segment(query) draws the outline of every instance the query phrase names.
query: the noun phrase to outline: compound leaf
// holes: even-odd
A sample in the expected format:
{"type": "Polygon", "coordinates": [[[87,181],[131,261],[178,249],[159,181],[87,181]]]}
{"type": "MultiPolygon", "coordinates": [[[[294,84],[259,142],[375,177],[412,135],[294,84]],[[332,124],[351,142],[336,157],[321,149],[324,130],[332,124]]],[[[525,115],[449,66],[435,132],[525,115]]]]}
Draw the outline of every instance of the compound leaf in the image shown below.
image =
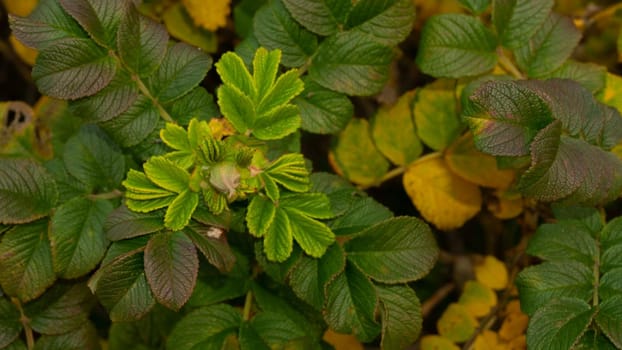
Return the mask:
{"type": "Polygon", "coordinates": [[[7,224],[17,224],[32,221],[47,215],[54,206],[58,198],[58,192],[56,184],[52,177],[44,168],[30,160],[6,159],[0,160],[0,223],[7,224]]]}
{"type": "Polygon", "coordinates": [[[416,218],[408,217],[397,217],[379,223],[359,233],[344,245],[348,260],[353,263],[366,275],[377,281],[387,283],[404,283],[419,279],[429,272],[433,266],[438,256],[438,249],[430,228],[422,221],[416,218]]]}

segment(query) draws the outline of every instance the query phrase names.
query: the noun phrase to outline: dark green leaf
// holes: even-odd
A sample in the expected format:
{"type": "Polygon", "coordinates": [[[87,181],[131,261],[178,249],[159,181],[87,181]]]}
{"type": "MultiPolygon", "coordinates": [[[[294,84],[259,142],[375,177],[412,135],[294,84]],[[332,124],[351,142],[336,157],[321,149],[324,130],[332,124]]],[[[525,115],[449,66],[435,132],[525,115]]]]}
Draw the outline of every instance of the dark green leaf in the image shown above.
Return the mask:
{"type": "Polygon", "coordinates": [[[375,320],[375,313],[378,302],[375,288],[369,279],[360,271],[354,266],[348,265],[343,273],[340,274],[327,286],[327,290],[324,317],[331,329],[340,333],[354,333],[358,339],[364,342],[368,342],[374,339],[380,332],[380,326],[375,320]]]}
{"type": "Polygon", "coordinates": [[[597,233],[601,232],[604,226],[604,218],[598,209],[591,207],[570,206],[559,204],[553,204],[552,208],[555,218],[561,221],[569,221],[585,228],[595,237],[597,233]]]}
{"type": "Polygon", "coordinates": [[[345,267],[345,254],[339,244],[334,244],[329,247],[324,255],[318,259],[302,255],[300,257],[289,273],[289,284],[296,295],[319,311],[323,308],[326,292],[326,286],[340,273],[344,271],[345,267]]]}
{"type": "Polygon", "coordinates": [[[265,252],[265,242],[261,241],[255,244],[255,254],[257,261],[264,272],[272,279],[280,283],[284,283],[294,265],[302,254],[302,250],[296,245],[293,246],[292,252],[285,261],[281,262],[270,261],[265,252]]]}
{"type": "Polygon", "coordinates": [[[156,305],[147,315],[138,321],[132,322],[113,323],[109,330],[108,339],[108,348],[111,349],[153,350],[158,349],[163,349],[167,338],[171,330],[175,324],[183,315],[174,312],[160,305],[156,305]]]}
{"type": "Polygon", "coordinates": [[[345,127],[352,117],[354,113],[354,108],[352,103],[346,95],[327,89],[311,80],[305,80],[305,86],[304,90],[300,96],[292,101],[298,106],[302,120],[302,129],[313,133],[326,134],[331,134],[340,131],[345,127]]]}
{"type": "Polygon", "coordinates": [[[374,285],[378,294],[381,307],[382,327],[382,332],[381,347],[384,349],[402,349],[406,348],[414,342],[418,338],[422,328],[422,321],[421,306],[416,294],[410,287],[398,285],[374,285]]]}
{"type": "Polygon", "coordinates": [[[191,119],[204,120],[209,120],[220,115],[220,113],[212,95],[200,86],[195,88],[188,93],[172,103],[167,108],[172,118],[182,125],[188,125],[191,119]]]}
{"type": "Polygon", "coordinates": [[[615,218],[609,222],[600,235],[601,239],[601,250],[602,254],[600,264],[601,262],[601,271],[606,272],[617,267],[622,267],[622,262],[620,258],[622,250],[622,218],[615,218]]]}
{"type": "MultiPolygon", "coordinates": [[[[270,349],[294,347],[301,347],[308,346],[313,342],[307,335],[305,331],[304,325],[297,324],[285,315],[275,312],[268,311],[257,314],[250,322],[251,326],[256,333],[270,349]]],[[[244,340],[240,338],[240,343],[244,340]]],[[[255,348],[248,348],[249,350],[255,348]]]]}
{"type": "Polygon", "coordinates": [[[600,278],[599,293],[599,297],[604,300],[615,297],[617,295],[622,295],[622,268],[619,267],[611,269],[603,274],[600,278]]]}
{"type": "MultiPolygon", "coordinates": [[[[143,251],[145,247],[152,235],[144,235],[146,236],[141,236],[122,240],[114,242],[110,245],[106,254],[100,266],[105,267],[110,264],[121,258],[125,255],[131,255],[139,251],[143,251]]],[[[96,274],[101,274],[104,269],[99,269],[96,274]]],[[[89,286],[92,290],[93,283],[89,280],[89,286]]]]}
{"type": "Polygon", "coordinates": [[[591,350],[595,349],[604,350],[616,350],[616,348],[603,334],[588,330],[582,337],[578,343],[574,347],[574,349],[579,350],[591,350]]]}
{"type": "Polygon", "coordinates": [[[108,85],[96,94],[70,102],[69,107],[71,112],[77,116],[86,120],[103,121],[109,120],[128,110],[134,103],[138,97],[138,89],[127,72],[123,70],[119,69],[108,85]]]}
{"type": "Polygon", "coordinates": [[[17,339],[12,343],[7,346],[8,347],[3,348],[3,350],[27,350],[27,347],[21,339],[17,339]]]}
{"type": "Polygon", "coordinates": [[[487,28],[476,18],[461,14],[445,14],[432,17],[428,19],[422,31],[419,51],[415,61],[424,73],[437,77],[455,78],[478,75],[493,69],[497,61],[497,56],[495,52],[497,42],[492,32],[487,28]]]}
{"type": "Polygon", "coordinates": [[[352,6],[352,2],[348,0],[323,0],[319,1],[297,0],[283,0],[284,5],[295,19],[309,30],[317,34],[325,36],[337,33],[344,25],[348,14],[352,6]]]}
{"type": "Polygon", "coordinates": [[[490,5],[491,1],[492,0],[458,0],[462,5],[469,9],[469,10],[475,14],[480,14],[490,5]]]}
{"type": "Polygon", "coordinates": [[[97,282],[95,292],[99,300],[109,311],[110,319],[114,322],[133,321],[141,318],[155,305],[155,301],[145,276],[143,260],[143,252],[130,255],[124,256],[108,265],[104,266],[101,272],[101,276],[97,282]]]}
{"type": "Polygon", "coordinates": [[[22,329],[22,325],[20,321],[20,313],[14,305],[5,298],[0,298],[0,348],[4,348],[17,339],[22,329]]]}
{"type": "Polygon", "coordinates": [[[495,0],[493,8],[492,19],[501,43],[505,46],[511,48],[515,48],[525,44],[546,20],[554,4],[554,0],[495,0]]]}
{"type": "Polygon", "coordinates": [[[48,234],[48,220],[40,220],[29,224],[16,226],[3,235],[0,245],[0,286],[7,295],[14,296],[25,302],[36,298],[42,294],[46,288],[53,284],[56,279],[53,268],[52,256],[48,234]]]}
{"type": "Polygon", "coordinates": [[[546,305],[550,305],[550,301],[564,297],[569,297],[579,299],[586,302],[591,299],[593,292],[593,274],[592,267],[588,267],[580,263],[566,261],[564,262],[546,262],[536,266],[532,266],[525,269],[520,273],[516,281],[519,292],[521,304],[521,308],[526,314],[531,315],[546,305]]]}
{"type": "Polygon", "coordinates": [[[89,322],[84,322],[80,328],[70,332],[58,335],[44,335],[37,340],[34,349],[37,350],[55,350],[59,349],[68,350],[99,350],[101,347],[96,328],[89,322]]]}
{"type": "Polygon", "coordinates": [[[82,127],[78,134],[69,139],[66,144],[64,151],[63,158],[65,166],[68,172],[91,189],[110,190],[118,187],[125,175],[125,160],[123,155],[115,144],[111,142],[107,135],[94,125],[90,125],[82,127]]]}
{"type": "Polygon", "coordinates": [[[110,213],[104,223],[104,231],[108,240],[115,241],[140,236],[158,231],[164,228],[162,216],[158,213],[148,214],[139,213],[129,210],[126,206],[122,205],[110,213]]]}
{"type": "Polygon", "coordinates": [[[353,263],[364,273],[375,280],[387,283],[403,283],[419,279],[428,273],[434,265],[438,256],[438,248],[429,226],[419,219],[410,217],[397,217],[379,223],[361,232],[344,245],[348,260],[353,263]]]}
{"type": "Polygon", "coordinates": [[[525,71],[529,77],[540,77],[554,71],[560,67],[566,60],[570,56],[581,37],[581,33],[574,25],[571,19],[562,16],[554,13],[551,13],[544,23],[537,30],[529,42],[518,48],[514,53],[519,67],[525,71]]]}
{"type": "Polygon", "coordinates": [[[28,222],[47,215],[56,203],[58,197],[58,193],[55,181],[44,168],[30,160],[6,159],[0,160],[0,223],[11,224],[28,222]]]}
{"type": "Polygon", "coordinates": [[[606,75],[607,71],[606,67],[591,63],[584,63],[571,60],[567,60],[560,68],[544,76],[544,78],[555,78],[570,79],[576,81],[593,94],[595,94],[603,89],[606,84],[606,75]]]}
{"type": "Polygon", "coordinates": [[[390,47],[371,41],[365,34],[350,31],[337,34],[326,39],[320,45],[309,69],[309,78],[329,89],[350,95],[365,96],[377,93],[383,88],[389,77],[389,65],[393,58],[393,53],[390,47]]]}
{"type": "Polygon", "coordinates": [[[208,261],[221,272],[224,273],[231,271],[236,261],[236,258],[226,240],[224,229],[214,226],[199,226],[190,228],[185,231],[188,236],[193,242],[197,248],[201,251],[208,261]]]}
{"type": "Polygon", "coordinates": [[[341,236],[354,234],[372,225],[392,217],[393,213],[387,208],[370,197],[362,197],[358,195],[354,195],[350,194],[348,198],[351,202],[346,212],[341,216],[331,221],[329,225],[335,234],[341,236]]]}
{"type": "Polygon", "coordinates": [[[274,0],[257,11],[254,18],[254,34],[261,45],[271,50],[275,49],[279,49],[283,52],[282,65],[289,67],[297,67],[302,65],[315,53],[317,46],[317,37],[312,33],[300,26],[291,16],[280,0],[274,0]]]}
{"type": "Polygon", "coordinates": [[[564,299],[555,300],[544,305],[534,314],[530,321],[527,331],[527,345],[529,349],[542,350],[555,348],[564,349],[571,349],[579,340],[588,327],[597,311],[597,308],[591,308],[585,301],[572,298],[562,298],[564,299]]]}
{"type": "Polygon", "coordinates": [[[116,45],[116,36],[120,21],[126,13],[128,9],[128,3],[123,0],[111,0],[107,1],[89,0],[71,1],[73,0],[59,0],[62,6],[90,35],[98,44],[112,50],[116,45]]]}
{"type": "Polygon", "coordinates": [[[82,284],[66,285],[68,284],[55,284],[51,289],[47,291],[42,297],[30,303],[25,306],[25,313],[29,318],[32,329],[39,333],[50,335],[66,333],[78,328],[88,322],[90,310],[94,302],[91,292],[86,285],[82,284]]]}
{"type": "Polygon", "coordinates": [[[158,123],[160,116],[157,108],[150,99],[144,96],[139,96],[132,104],[129,108],[119,115],[114,118],[103,123],[102,126],[111,136],[119,144],[124,147],[129,147],[134,146],[144,140],[158,127],[158,123]]]}
{"type": "Polygon", "coordinates": [[[619,326],[622,325],[622,295],[618,295],[608,299],[599,304],[599,311],[595,318],[596,322],[603,332],[618,348],[622,348],[622,327],[619,326]]]}
{"type": "Polygon", "coordinates": [[[114,209],[111,202],[107,200],[92,200],[81,197],[76,197],[57,208],[52,218],[49,236],[54,263],[54,269],[58,276],[67,279],[76,278],[86,274],[95,268],[104,256],[108,243],[104,231],[104,222],[109,213],[114,209]]]}
{"type": "Polygon", "coordinates": [[[157,301],[161,304],[177,311],[183,306],[190,297],[196,283],[199,262],[195,247],[191,240],[182,232],[165,232],[154,235],[148,242],[145,252],[145,275],[157,301]]]}
{"type": "Polygon", "coordinates": [[[253,17],[257,10],[267,2],[267,0],[241,0],[233,9],[233,15],[235,30],[240,38],[246,38],[252,35],[252,25],[253,17]]]}
{"type": "Polygon", "coordinates": [[[224,304],[219,304],[198,309],[190,313],[181,320],[175,327],[168,338],[166,348],[170,350],[211,349],[223,349],[228,337],[236,337],[242,318],[238,311],[231,306],[224,304]]]}
{"type": "Polygon", "coordinates": [[[555,224],[544,224],[538,227],[537,232],[529,242],[527,253],[545,260],[560,261],[575,261],[580,262],[589,267],[594,264],[594,260],[598,253],[598,242],[594,239],[589,231],[573,223],[567,223],[563,221],[555,224]]]}
{"type": "Polygon", "coordinates": [[[108,51],[98,46],[88,39],[74,39],[65,41],[45,49],[40,52],[32,72],[32,76],[41,92],[48,96],[61,99],[70,100],[92,95],[98,92],[107,86],[115,75],[116,69],[115,59],[109,55],[108,51]]]}
{"type": "Polygon", "coordinates": [[[212,62],[211,57],[200,50],[184,43],[177,43],[169,48],[159,68],[149,80],[149,84],[154,96],[159,102],[164,103],[174,100],[186,94],[200,83],[209,69],[211,68],[212,62]]]}
{"type": "Polygon", "coordinates": [[[9,20],[11,25],[11,29],[15,36],[26,45],[37,49],[42,50],[68,38],[88,38],[88,35],[80,26],[61,6],[58,0],[41,0],[29,17],[25,18],[9,15],[9,20]]]}
{"type": "Polygon", "coordinates": [[[146,76],[157,68],[165,54],[169,37],[165,28],[161,25],[139,14],[134,7],[130,5],[119,25],[117,36],[117,44],[120,58],[132,72],[141,76],[146,76]]]}
{"type": "Polygon", "coordinates": [[[413,1],[409,0],[388,0],[384,1],[370,0],[362,0],[355,3],[347,18],[347,29],[364,33],[371,39],[388,46],[395,46],[406,38],[411,32],[415,15],[415,9],[413,1]]]}
{"type": "Polygon", "coordinates": [[[239,334],[239,346],[241,350],[270,350],[270,348],[266,342],[251,325],[250,322],[243,322],[240,327],[239,334]]]}

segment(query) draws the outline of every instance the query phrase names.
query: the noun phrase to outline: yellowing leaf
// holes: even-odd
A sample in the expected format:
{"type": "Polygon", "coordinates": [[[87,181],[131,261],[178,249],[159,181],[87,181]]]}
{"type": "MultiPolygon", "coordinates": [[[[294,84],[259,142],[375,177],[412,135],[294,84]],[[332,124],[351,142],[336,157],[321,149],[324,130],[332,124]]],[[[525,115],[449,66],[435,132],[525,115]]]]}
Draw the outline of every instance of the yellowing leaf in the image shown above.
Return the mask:
{"type": "Polygon", "coordinates": [[[523,210],[523,201],[522,196],[518,193],[511,193],[500,190],[496,190],[493,194],[493,198],[487,203],[487,209],[496,217],[503,220],[513,218],[521,214],[523,210]]]}
{"type": "Polygon", "coordinates": [[[476,279],[483,284],[493,289],[497,290],[504,289],[508,283],[508,270],[504,263],[493,256],[490,255],[485,257],[481,263],[475,265],[474,270],[476,279]]]}
{"type": "Polygon", "coordinates": [[[528,317],[520,311],[520,304],[518,300],[512,300],[506,307],[506,314],[503,322],[499,331],[499,337],[506,341],[510,341],[523,335],[524,335],[527,328],[528,322],[528,317]]]}
{"type": "Polygon", "coordinates": [[[611,73],[607,73],[606,78],[606,84],[604,89],[600,92],[598,97],[602,102],[614,107],[622,113],[622,77],[611,73]]]}
{"type": "MultiPolygon", "coordinates": [[[[168,7],[162,15],[162,18],[169,33],[174,37],[187,43],[191,44],[200,48],[207,52],[211,53],[216,51],[218,44],[216,34],[203,28],[195,26],[193,21],[182,4],[177,3],[168,7]]],[[[210,7],[209,2],[205,2],[204,7],[210,7]]]]}
{"type": "Polygon", "coordinates": [[[476,337],[472,347],[473,350],[506,350],[505,346],[499,342],[499,338],[495,332],[489,330],[485,330],[476,337]]]}
{"type": "Polygon", "coordinates": [[[230,6],[231,0],[212,0],[208,1],[202,0],[182,0],[183,3],[191,17],[197,25],[211,31],[216,31],[217,29],[225,26],[230,12],[230,6]]]}
{"type": "Polygon", "coordinates": [[[388,170],[390,164],[376,148],[371,138],[370,127],[367,120],[358,118],[354,118],[338,136],[336,143],[332,148],[329,154],[329,161],[336,172],[351,181],[358,184],[368,186],[376,184],[388,170]]]}
{"type": "Polygon", "coordinates": [[[458,303],[464,306],[471,315],[475,317],[480,317],[488,314],[492,307],[497,304],[497,295],[491,288],[477,281],[470,280],[465,283],[463,291],[459,299],[458,303]]]}
{"type": "Polygon", "coordinates": [[[26,63],[32,66],[34,65],[36,57],[37,57],[38,51],[29,47],[28,47],[23,44],[18,40],[17,40],[13,34],[9,35],[9,40],[14,50],[20,58],[26,63]]]}
{"type": "Polygon", "coordinates": [[[511,341],[509,343],[506,348],[508,350],[527,350],[526,337],[525,335],[518,336],[520,337],[515,338],[511,341]]]}
{"type": "Polygon", "coordinates": [[[504,170],[498,169],[495,157],[483,153],[476,149],[473,137],[471,133],[466,133],[457,139],[447,150],[445,154],[445,159],[449,167],[453,172],[467,180],[481,186],[502,189],[508,188],[514,180],[516,174],[511,170],[504,170]]]}
{"type": "Polygon", "coordinates": [[[465,306],[456,303],[452,303],[447,308],[437,322],[437,328],[439,335],[455,342],[463,342],[469,339],[474,333],[478,325],[477,320],[470,314],[465,306]]]}
{"type": "Polygon", "coordinates": [[[460,350],[460,348],[450,340],[437,335],[427,335],[421,338],[420,349],[423,350],[460,350]]]}
{"type": "Polygon", "coordinates": [[[407,193],[424,218],[442,230],[448,230],[460,227],[479,212],[482,204],[482,197],[479,187],[454,174],[449,168],[439,153],[421,158],[408,168],[403,177],[403,184],[407,193]]]}
{"type": "Polygon", "coordinates": [[[439,79],[422,88],[418,89],[414,100],[413,109],[415,123],[419,138],[427,145],[434,150],[439,151],[446,149],[460,134],[464,127],[459,116],[456,112],[456,82],[452,80],[439,79]]]}
{"type": "Polygon", "coordinates": [[[38,3],[38,0],[2,0],[3,3],[8,13],[22,17],[27,17],[31,13],[38,3]]]}
{"type": "Polygon", "coordinates": [[[344,334],[335,332],[329,328],[324,334],[323,339],[325,341],[331,345],[337,350],[363,350],[364,348],[362,344],[357,339],[354,335],[350,334],[344,334]]]}
{"type": "Polygon", "coordinates": [[[415,89],[402,95],[395,104],[389,107],[381,107],[373,119],[372,124],[372,134],[377,148],[392,162],[397,165],[405,165],[415,160],[421,155],[423,148],[422,144],[417,136],[414,124],[411,105],[415,94],[415,89]]]}
{"type": "Polygon", "coordinates": [[[224,118],[213,118],[209,120],[209,126],[211,130],[212,134],[214,138],[219,140],[226,136],[230,136],[235,134],[236,132],[234,128],[228,120],[224,118]]]}

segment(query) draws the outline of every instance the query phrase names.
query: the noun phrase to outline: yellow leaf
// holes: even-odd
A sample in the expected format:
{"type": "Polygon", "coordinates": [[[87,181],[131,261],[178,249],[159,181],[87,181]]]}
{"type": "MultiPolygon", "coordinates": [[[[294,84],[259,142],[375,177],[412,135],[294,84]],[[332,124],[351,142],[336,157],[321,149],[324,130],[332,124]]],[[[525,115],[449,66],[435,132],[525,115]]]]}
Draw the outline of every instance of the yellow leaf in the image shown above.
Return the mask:
{"type": "Polygon", "coordinates": [[[26,63],[32,66],[34,65],[36,57],[37,57],[38,51],[22,44],[19,40],[18,41],[12,33],[9,37],[9,41],[12,46],[14,50],[20,58],[22,60],[26,63]]]}
{"type": "Polygon", "coordinates": [[[470,314],[465,306],[456,303],[452,303],[447,308],[437,322],[437,328],[439,335],[455,342],[463,342],[469,339],[474,333],[478,325],[477,320],[470,314]]]}
{"type": "Polygon", "coordinates": [[[450,340],[437,335],[427,335],[423,337],[422,336],[420,346],[420,350],[460,350],[460,348],[450,340]]]}
{"type": "Polygon", "coordinates": [[[8,13],[22,17],[26,17],[31,13],[38,3],[38,0],[2,0],[3,3],[8,13]]]}
{"type": "Polygon", "coordinates": [[[528,317],[520,311],[520,305],[518,300],[512,300],[506,307],[506,314],[503,322],[499,330],[499,334],[500,338],[506,341],[510,341],[514,339],[519,337],[524,334],[527,328],[528,324],[528,317]]]}
{"type": "Polygon", "coordinates": [[[403,94],[394,105],[381,107],[372,120],[372,132],[373,138],[378,149],[393,163],[400,166],[408,164],[418,158],[422,154],[423,147],[416,133],[412,113],[412,103],[416,90],[412,90],[403,94]]]}
{"type": "Polygon", "coordinates": [[[508,270],[504,263],[503,263],[493,256],[490,255],[485,257],[481,263],[475,265],[474,270],[476,279],[483,284],[495,290],[504,289],[508,283],[508,270]]]}
{"type": "Polygon", "coordinates": [[[525,335],[518,336],[520,337],[515,338],[511,341],[509,343],[506,348],[506,350],[527,350],[526,337],[525,335]]]}
{"type": "Polygon", "coordinates": [[[403,177],[403,185],[408,195],[423,217],[441,230],[448,230],[461,227],[465,222],[475,216],[480,210],[482,203],[482,197],[479,187],[454,174],[445,163],[444,159],[438,154],[434,154],[421,158],[408,168],[403,177]]]}
{"type": "Polygon", "coordinates": [[[216,34],[201,27],[197,27],[182,4],[177,3],[166,8],[166,11],[162,14],[162,18],[169,33],[174,37],[187,43],[191,44],[200,48],[207,52],[212,53],[217,50],[218,44],[216,34]]]}
{"type": "Polygon", "coordinates": [[[324,333],[323,340],[331,345],[337,350],[363,350],[364,348],[362,344],[357,339],[354,335],[350,334],[343,334],[335,332],[329,329],[324,333]]]}
{"type": "Polygon", "coordinates": [[[606,82],[605,87],[599,94],[599,99],[604,103],[614,107],[622,113],[622,77],[611,73],[606,73],[606,82]]]}
{"type": "Polygon", "coordinates": [[[464,306],[471,315],[475,317],[480,317],[488,314],[492,307],[497,304],[497,295],[491,288],[477,281],[471,280],[465,283],[463,291],[459,299],[458,303],[464,306]]]}
{"type": "Polygon", "coordinates": [[[487,204],[487,209],[496,217],[503,220],[513,218],[519,215],[523,212],[523,201],[522,196],[518,193],[512,193],[501,190],[497,190],[493,193],[493,197],[487,204]]]}
{"type": "Polygon", "coordinates": [[[484,330],[483,332],[476,337],[472,347],[473,350],[497,350],[495,349],[501,350],[506,348],[499,341],[499,339],[496,333],[492,331],[488,330],[484,330]]]}
{"type": "Polygon", "coordinates": [[[496,160],[493,156],[485,154],[476,149],[473,138],[471,133],[466,133],[457,139],[447,150],[445,154],[445,159],[449,167],[453,172],[467,180],[481,186],[502,189],[508,188],[514,180],[516,174],[511,170],[502,170],[498,168],[496,160]]]}
{"type": "Polygon", "coordinates": [[[223,118],[213,118],[209,120],[209,126],[211,131],[214,138],[219,140],[226,136],[234,135],[236,131],[229,121],[223,118]]]}
{"type": "Polygon", "coordinates": [[[211,31],[216,31],[217,29],[225,26],[230,12],[230,6],[231,0],[212,0],[208,1],[202,0],[182,0],[183,3],[191,17],[197,25],[211,31]]]}

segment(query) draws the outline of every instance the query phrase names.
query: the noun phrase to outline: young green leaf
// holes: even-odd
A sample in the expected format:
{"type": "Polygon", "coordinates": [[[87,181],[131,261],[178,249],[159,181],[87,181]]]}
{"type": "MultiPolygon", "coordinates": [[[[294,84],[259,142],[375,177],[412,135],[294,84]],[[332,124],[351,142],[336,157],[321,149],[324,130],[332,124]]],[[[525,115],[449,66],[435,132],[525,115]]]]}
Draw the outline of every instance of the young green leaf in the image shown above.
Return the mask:
{"type": "Polygon", "coordinates": [[[89,125],[81,128],[79,132],[68,140],[64,148],[63,159],[67,171],[91,190],[102,190],[106,189],[110,190],[118,187],[123,179],[125,170],[125,160],[120,150],[107,136],[101,129],[93,125],[89,125]]]}
{"type": "Polygon", "coordinates": [[[92,200],[81,197],[76,197],[58,207],[52,217],[51,226],[49,237],[51,245],[55,271],[59,277],[70,279],[79,277],[86,274],[95,268],[104,256],[107,247],[109,243],[104,232],[104,222],[109,213],[114,209],[111,202],[107,200],[92,200]]]}
{"type": "Polygon", "coordinates": [[[297,97],[292,102],[299,107],[301,118],[301,128],[312,133],[327,134],[335,133],[342,130],[350,120],[354,113],[354,108],[352,103],[346,95],[325,88],[310,79],[304,79],[304,91],[297,97]]]}
{"type": "Polygon", "coordinates": [[[263,237],[273,223],[276,212],[276,207],[269,199],[262,196],[254,196],[248,207],[246,218],[248,228],[250,233],[258,237],[263,237]]]}
{"type": "Polygon", "coordinates": [[[291,16],[283,4],[281,0],[274,0],[260,8],[254,16],[254,33],[260,45],[265,47],[271,50],[278,49],[283,52],[282,65],[289,67],[297,67],[302,65],[313,55],[317,48],[317,37],[312,33],[300,26],[291,16]]]}
{"type": "Polygon", "coordinates": [[[188,189],[180,193],[169,205],[164,218],[164,223],[166,227],[172,230],[180,230],[188,224],[199,202],[199,194],[188,189]]]}
{"type": "Polygon", "coordinates": [[[345,270],[335,278],[327,286],[324,318],[331,329],[341,333],[352,333],[356,335],[358,339],[364,342],[373,340],[380,332],[380,326],[375,320],[375,312],[378,302],[375,288],[369,279],[359,270],[354,266],[348,265],[345,270]]]}
{"type": "Polygon", "coordinates": [[[344,24],[352,6],[351,1],[345,0],[323,0],[319,1],[299,0],[283,0],[283,4],[295,19],[298,22],[311,31],[319,35],[328,36],[337,33],[344,24]]]}
{"type": "Polygon", "coordinates": [[[67,100],[71,100],[95,94],[107,86],[115,75],[116,65],[114,58],[109,55],[107,50],[98,46],[89,39],[74,39],[64,41],[41,51],[38,56],[37,63],[32,70],[32,76],[41,92],[51,97],[67,100]]]}
{"type": "Polygon", "coordinates": [[[493,7],[492,20],[500,40],[503,45],[509,48],[516,48],[524,45],[546,20],[554,4],[554,0],[496,0],[493,7]]]}
{"type": "Polygon", "coordinates": [[[436,261],[438,254],[436,243],[429,227],[419,219],[407,217],[398,217],[381,222],[359,233],[344,245],[348,260],[354,264],[366,275],[377,281],[387,283],[404,283],[419,279],[429,272],[436,261]]]}
{"type": "Polygon", "coordinates": [[[352,182],[363,185],[372,185],[377,183],[388,170],[390,164],[377,149],[371,138],[370,126],[367,120],[358,118],[351,120],[347,127],[340,133],[329,155],[333,166],[337,172],[352,182]]]}
{"type": "Polygon", "coordinates": [[[53,269],[52,255],[49,241],[47,237],[48,229],[48,220],[40,220],[28,224],[16,226],[3,235],[0,244],[0,286],[7,295],[14,296],[25,302],[37,298],[57,279],[53,269]]]}
{"type": "Polygon", "coordinates": [[[181,168],[176,164],[164,157],[152,157],[143,165],[145,174],[150,181],[167,190],[176,193],[181,193],[189,189],[190,175],[188,172],[181,168]]]}
{"type": "Polygon", "coordinates": [[[565,62],[575,48],[581,37],[581,33],[574,25],[571,19],[561,16],[552,12],[529,41],[514,51],[518,66],[525,71],[529,77],[540,77],[556,70],[565,62]]]}
{"type": "Polygon", "coordinates": [[[56,284],[42,296],[25,306],[25,313],[29,316],[31,326],[36,332],[49,335],[65,333],[78,328],[88,322],[90,310],[94,302],[93,296],[85,284],[76,284],[72,285],[62,284],[56,284]]]}
{"type": "Polygon", "coordinates": [[[374,284],[375,288],[378,294],[381,309],[382,329],[381,347],[384,349],[401,349],[406,348],[418,338],[422,328],[422,323],[421,306],[418,298],[414,291],[408,286],[394,285],[382,285],[374,284]]]}
{"type": "Polygon", "coordinates": [[[319,311],[322,309],[325,299],[327,285],[340,273],[344,271],[346,262],[345,255],[341,246],[337,244],[332,244],[320,258],[312,258],[302,254],[289,273],[289,284],[296,295],[319,311]]]}
{"type": "Polygon", "coordinates": [[[351,31],[356,31],[364,33],[371,39],[387,46],[395,46],[406,38],[411,32],[415,15],[415,8],[413,2],[408,0],[392,0],[388,1],[362,0],[354,4],[347,18],[346,28],[351,31]]]}
{"type": "Polygon", "coordinates": [[[110,318],[114,322],[132,321],[139,319],[149,312],[156,303],[146,278],[144,268],[144,253],[137,253],[130,255],[124,256],[103,267],[100,273],[101,275],[96,282],[95,293],[102,305],[108,310],[110,318]]]}
{"type": "Polygon", "coordinates": [[[389,64],[393,58],[393,53],[390,47],[369,40],[368,36],[362,33],[353,31],[339,33],[324,40],[318,48],[317,52],[309,69],[309,78],[328,89],[344,93],[349,95],[366,96],[374,94],[380,91],[388,80],[389,74],[389,64]]]}
{"type": "Polygon", "coordinates": [[[212,63],[212,58],[208,55],[195,47],[182,43],[177,43],[169,48],[157,71],[148,79],[148,85],[154,96],[159,102],[164,103],[174,100],[184,95],[197,86],[202,80],[211,67],[212,63]]]}
{"type": "Polygon", "coordinates": [[[559,346],[559,348],[568,349],[572,348],[579,340],[588,327],[597,312],[597,308],[591,308],[585,301],[572,298],[564,298],[547,303],[535,313],[530,321],[530,324],[527,330],[527,344],[530,349],[544,350],[559,346]]]}
{"type": "Polygon", "coordinates": [[[314,219],[309,215],[296,209],[282,204],[282,208],[286,212],[290,222],[291,231],[293,237],[303,250],[310,256],[318,258],[324,254],[328,246],[329,246],[336,240],[333,233],[328,226],[314,219]]]}
{"type": "Polygon", "coordinates": [[[492,32],[477,19],[463,14],[444,14],[432,17],[428,19],[421,33],[421,40],[416,62],[424,73],[437,77],[455,78],[478,75],[493,69],[497,61],[497,56],[495,52],[497,42],[492,32]]]}
{"type": "Polygon", "coordinates": [[[0,162],[0,223],[7,224],[14,224],[32,221],[47,215],[56,203],[59,195],[55,181],[49,173],[44,168],[30,160],[2,159],[0,162]]]}
{"type": "Polygon", "coordinates": [[[276,210],[274,218],[268,230],[265,234],[264,243],[264,251],[268,259],[273,261],[282,262],[286,260],[291,254],[293,247],[293,236],[290,221],[287,213],[282,210],[276,210]]]}
{"type": "Polygon", "coordinates": [[[145,250],[145,276],[157,301],[161,304],[176,311],[180,309],[189,299],[196,282],[199,264],[197,253],[193,243],[183,232],[164,232],[154,235],[149,241],[145,250]]]}
{"type": "Polygon", "coordinates": [[[274,161],[265,169],[265,174],[274,181],[291,191],[298,192],[306,192],[309,188],[309,172],[306,167],[304,157],[300,154],[285,154],[274,161]]]}
{"type": "Polygon", "coordinates": [[[131,71],[141,77],[146,77],[156,69],[161,62],[165,54],[169,37],[165,27],[146,17],[139,14],[135,7],[130,4],[125,14],[120,22],[117,34],[116,41],[120,58],[131,71]]]}
{"type": "Polygon", "coordinates": [[[20,315],[18,310],[11,302],[4,298],[0,298],[0,347],[4,348],[10,344],[19,337],[22,329],[22,325],[20,321],[20,315]]]}
{"type": "Polygon", "coordinates": [[[42,0],[39,4],[27,18],[17,17],[9,13],[9,20],[12,31],[17,38],[27,46],[41,50],[54,45],[62,40],[70,38],[88,38],[89,36],[82,28],[63,8],[58,0],[42,0]]]}
{"type": "Polygon", "coordinates": [[[166,349],[172,350],[177,349],[192,349],[196,348],[221,349],[227,344],[229,338],[236,338],[242,319],[240,313],[230,305],[224,304],[218,304],[197,309],[185,316],[174,328],[167,340],[166,349]]]}

